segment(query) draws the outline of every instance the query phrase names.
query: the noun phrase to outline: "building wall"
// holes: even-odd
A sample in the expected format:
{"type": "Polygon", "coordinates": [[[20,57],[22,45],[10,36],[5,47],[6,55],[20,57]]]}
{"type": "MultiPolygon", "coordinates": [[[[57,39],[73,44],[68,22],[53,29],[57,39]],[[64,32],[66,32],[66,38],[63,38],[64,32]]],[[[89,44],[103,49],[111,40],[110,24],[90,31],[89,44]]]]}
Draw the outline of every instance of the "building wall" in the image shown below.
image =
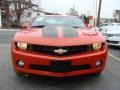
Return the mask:
{"type": "Polygon", "coordinates": [[[41,15],[45,15],[45,13],[40,12],[34,12],[32,14],[31,12],[31,17],[37,17],[38,15],[38,13],[39,13],[40,17],[41,15]]]}
{"type": "Polygon", "coordinates": [[[35,11],[31,9],[26,10],[23,14],[22,14],[20,22],[28,21],[32,22],[34,18],[38,17],[37,16],[45,15],[45,13],[39,11],[35,11]],[[39,12],[39,15],[38,14],[39,12]]]}

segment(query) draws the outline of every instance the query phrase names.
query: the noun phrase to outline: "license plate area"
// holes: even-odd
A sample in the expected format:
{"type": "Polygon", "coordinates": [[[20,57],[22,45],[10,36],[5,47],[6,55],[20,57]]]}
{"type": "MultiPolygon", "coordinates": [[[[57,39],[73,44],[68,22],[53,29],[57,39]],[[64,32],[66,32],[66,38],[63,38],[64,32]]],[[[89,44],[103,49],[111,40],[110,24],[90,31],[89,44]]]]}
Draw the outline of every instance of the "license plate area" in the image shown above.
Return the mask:
{"type": "Polygon", "coordinates": [[[71,69],[71,62],[69,61],[51,61],[50,66],[51,64],[51,70],[54,72],[69,72],[71,69]]]}

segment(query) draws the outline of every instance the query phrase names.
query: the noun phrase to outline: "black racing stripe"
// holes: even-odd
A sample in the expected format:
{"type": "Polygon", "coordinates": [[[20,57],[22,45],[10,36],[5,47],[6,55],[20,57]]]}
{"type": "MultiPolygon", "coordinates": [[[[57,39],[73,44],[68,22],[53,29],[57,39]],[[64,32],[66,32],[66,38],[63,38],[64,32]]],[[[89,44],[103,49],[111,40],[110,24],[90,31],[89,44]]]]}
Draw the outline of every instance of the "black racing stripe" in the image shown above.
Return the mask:
{"type": "Polygon", "coordinates": [[[44,37],[57,38],[57,30],[55,26],[47,26],[43,28],[42,33],[43,37],[44,37]]]}
{"type": "Polygon", "coordinates": [[[77,37],[79,36],[77,30],[74,28],[70,26],[66,26],[68,27],[64,27],[63,34],[64,34],[64,38],[68,38],[77,37]]]}

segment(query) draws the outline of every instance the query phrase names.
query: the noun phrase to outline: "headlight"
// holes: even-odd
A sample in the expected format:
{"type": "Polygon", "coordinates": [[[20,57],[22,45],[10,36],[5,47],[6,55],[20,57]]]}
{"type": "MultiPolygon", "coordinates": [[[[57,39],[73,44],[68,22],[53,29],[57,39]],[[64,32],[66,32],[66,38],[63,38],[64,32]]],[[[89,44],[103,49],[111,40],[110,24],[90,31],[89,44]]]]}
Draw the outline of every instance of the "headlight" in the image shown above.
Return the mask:
{"type": "Polygon", "coordinates": [[[93,45],[93,49],[96,50],[100,49],[102,46],[102,44],[100,43],[94,43],[93,45]]]}
{"type": "Polygon", "coordinates": [[[106,32],[108,30],[105,28],[100,28],[99,31],[102,32],[106,32]]]}
{"type": "Polygon", "coordinates": [[[17,47],[20,49],[26,50],[27,48],[27,43],[17,42],[17,47]]]}

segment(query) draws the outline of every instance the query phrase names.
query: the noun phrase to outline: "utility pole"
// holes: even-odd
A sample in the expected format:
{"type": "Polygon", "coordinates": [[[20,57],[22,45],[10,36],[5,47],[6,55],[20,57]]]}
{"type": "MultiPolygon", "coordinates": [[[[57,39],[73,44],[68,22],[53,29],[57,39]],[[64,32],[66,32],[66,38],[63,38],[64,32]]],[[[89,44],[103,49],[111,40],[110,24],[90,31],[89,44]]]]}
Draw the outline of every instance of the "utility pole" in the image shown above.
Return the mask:
{"type": "Polygon", "coordinates": [[[0,8],[0,29],[2,26],[2,22],[1,17],[2,15],[1,10],[1,6],[0,8]]]}
{"type": "Polygon", "coordinates": [[[100,18],[101,8],[102,0],[99,0],[99,6],[98,10],[97,23],[98,28],[100,24],[100,18]]]}
{"type": "Polygon", "coordinates": [[[73,17],[75,14],[75,10],[74,1],[73,4],[73,17]]]}

